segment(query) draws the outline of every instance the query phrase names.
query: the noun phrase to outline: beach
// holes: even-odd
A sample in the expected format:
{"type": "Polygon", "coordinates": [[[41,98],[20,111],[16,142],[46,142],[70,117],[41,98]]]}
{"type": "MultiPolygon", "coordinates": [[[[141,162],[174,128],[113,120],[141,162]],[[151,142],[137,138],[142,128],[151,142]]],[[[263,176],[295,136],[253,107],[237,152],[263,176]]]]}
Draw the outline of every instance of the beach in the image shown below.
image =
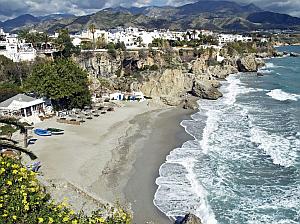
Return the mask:
{"type": "Polygon", "coordinates": [[[60,201],[67,197],[72,207],[77,210],[83,209],[88,212],[97,208],[101,204],[118,202],[131,207],[134,214],[134,223],[167,223],[171,222],[153,205],[153,199],[156,189],[155,180],[158,176],[159,167],[164,161],[169,152],[190,138],[184,131],[180,124],[192,111],[175,108],[166,108],[150,106],[145,102],[141,103],[125,103],[123,107],[118,107],[114,111],[89,120],[79,126],[57,123],[55,118],[36,124],[34,128],[45,128],[52,127],[64,129],[65,135],[46,137],[33,136],[38,139],[35,144],[29,146],[29,149],[35,153],[42,165],[41,170],[41,181],[48,187],[55,200],[60,201]]]}

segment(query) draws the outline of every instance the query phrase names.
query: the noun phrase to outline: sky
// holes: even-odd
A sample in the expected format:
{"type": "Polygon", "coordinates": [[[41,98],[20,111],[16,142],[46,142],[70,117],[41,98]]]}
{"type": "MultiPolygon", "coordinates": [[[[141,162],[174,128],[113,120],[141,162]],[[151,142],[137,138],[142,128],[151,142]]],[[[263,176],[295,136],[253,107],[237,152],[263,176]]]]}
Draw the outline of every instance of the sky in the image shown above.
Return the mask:
{"type": "MultiPolygon", "coordinates": [[[[69,13],[77,15],[83,15],[92,13],[104,8],[118,6],[122,6],[127,7],[132,6],[136,6],[138,7],[148,5],[168,5],[175,6],[181,5],[192,2],[197,0],[0,0],[0,20],[2,21],[8,19],[13,18],[20,15],[29,13],[30,14],[39,16],[40,15],[45,15],[55,13],[69,13]]],[[[300,17],[300,0],[233,0],[233,1],[244,4],[253,3],[259,7],[263,9],[277,12],[284,13],[300,17]]]]}

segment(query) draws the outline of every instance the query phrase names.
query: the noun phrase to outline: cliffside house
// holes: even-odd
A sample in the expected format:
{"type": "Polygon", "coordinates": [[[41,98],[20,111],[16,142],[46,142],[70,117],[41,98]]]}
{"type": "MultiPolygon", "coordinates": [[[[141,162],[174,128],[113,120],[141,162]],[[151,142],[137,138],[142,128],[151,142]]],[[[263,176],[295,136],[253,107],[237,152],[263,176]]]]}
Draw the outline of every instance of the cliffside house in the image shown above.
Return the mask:
{"type": "Polygon", "coordinates": [[[33,47],[31,43],[26,43],[23,41],[19,40],[17,35],[16,34],[12,34],[6,33],[1,28],[0,30],[0,55],[3,55],[8,58],[15,62],[26,61],[34,61],[36,57],[37,53],[35,49],[33,47]]]}
{"type": "Polygon", "coordinates": [[[119,92],[115,92],[115,93],[110,94],[110,100],[123,100],[124,98],[124,94],[119,92]]]}
{"type": "Polygon", "coordinates": [[[37,116],[38,117],[40,113],[44,112],[45,108],[45,101],[42,99],[38,99],[28,96],[24,94],[18,94],[0,103],[0,114],[4,116],[6,115],[26,118],[33,116],[37,116]]]}

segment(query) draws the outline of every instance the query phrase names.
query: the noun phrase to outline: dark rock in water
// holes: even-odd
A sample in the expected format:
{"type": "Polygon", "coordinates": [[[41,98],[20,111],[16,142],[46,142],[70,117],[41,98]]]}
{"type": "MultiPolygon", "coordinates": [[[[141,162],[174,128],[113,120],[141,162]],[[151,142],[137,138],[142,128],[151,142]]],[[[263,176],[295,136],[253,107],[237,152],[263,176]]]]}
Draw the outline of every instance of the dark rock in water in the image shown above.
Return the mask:
{"type": "Polygon", "coordinates": [[[284,53],[283,52],[275,51],[273,54],[274,57],[283,57],[284,55],[284,53]]]}
{"type": "Polygon", "coordinates": [[[217,88],[213,87],[212,83],[207,80],[197,80],[196,82],[195,80],[192,90],[192,94],[197,97],[200,97],[204,99],[208,99],[215,100],[223,96],[222,94],[217,88]]]}
{"type": "Polygon", "coordinates": [[[257,76],[264,76],[264,74],[260,72],[259,73],[258,71],[257,76]]]}
{"type": "MultiPolygon", "coordinates": [[[[263,53],[257,53],[255,56],[258,58],[266,58],[270,56],[267,52],[263,53]]],[[[276,53],[275,51],[274,54],[276,53]]]]}
{"type": "Polygon", "coordinates": [[[300,54],[299,53],[291,52],[290,55],[292,57],[300,57],[300,54]]]}
{"type": "Polygon", "coordinates": [[[190,213],[191,214],[188,214],[184,217],[178,217],[176,221],[175,220],[175,224],[202,224],[202,223],[201,219],[194,215],[190,213]]]}
{"type": "Polygon", "coordinates": [[[238,69],[239,72],[256,72],[258,68],[258,64],[254,55],[249,55],[247,56],[237,60],[236,62],[238,69]]]}

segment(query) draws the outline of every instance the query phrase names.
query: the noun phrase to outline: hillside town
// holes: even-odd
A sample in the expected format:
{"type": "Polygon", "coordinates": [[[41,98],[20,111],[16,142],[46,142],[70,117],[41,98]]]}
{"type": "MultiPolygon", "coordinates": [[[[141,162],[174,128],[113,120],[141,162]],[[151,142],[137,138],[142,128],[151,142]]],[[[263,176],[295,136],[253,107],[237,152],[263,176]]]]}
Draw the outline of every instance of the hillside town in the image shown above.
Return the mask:
{"type": "MultiPolygon", "coordinates": [[[[109,43],[123,43],[127,50],[136,50],[150,47],[154,41],[158,39],[172,41],[183,41],[198,40],[203,37],[210,37],[216,40],[215,42],[206,43],[202,47],[206,48],[208,44],[221,47],[227,43],[240,41],[243,42],[250,42],[254,39],[250,35],[232,34],[221,34],[206,30],[189,30],[182,32],[167,30],[154,30],[150,31],[133,27],[125,28],[118,27],[118,28],[107,30],[102,30],[92,27],[92,29],[84,30],[80,33],[70,35],[73,45],[82,49],[83,50],[93,49],[100,50],[109,43]]],[[[3,55],[15,62],[24,61],[34,61],[37,56],[47,54],[51,54],[57,51],[51,43],[51,40],[55,40],[59,35],[59,31],[49,37],[50,42],[41,44],[40,46],[33,46],[33,43],[28,43],[17,34],[6,33],[3,29],[0,29],[0,55],[3,55]]],[[[262,37],[259,41],[264,42],[268,41],[268,39],[262,37]]],[[[36,30],[32,30],[28,33],[38,33],[36,30]]]]}

